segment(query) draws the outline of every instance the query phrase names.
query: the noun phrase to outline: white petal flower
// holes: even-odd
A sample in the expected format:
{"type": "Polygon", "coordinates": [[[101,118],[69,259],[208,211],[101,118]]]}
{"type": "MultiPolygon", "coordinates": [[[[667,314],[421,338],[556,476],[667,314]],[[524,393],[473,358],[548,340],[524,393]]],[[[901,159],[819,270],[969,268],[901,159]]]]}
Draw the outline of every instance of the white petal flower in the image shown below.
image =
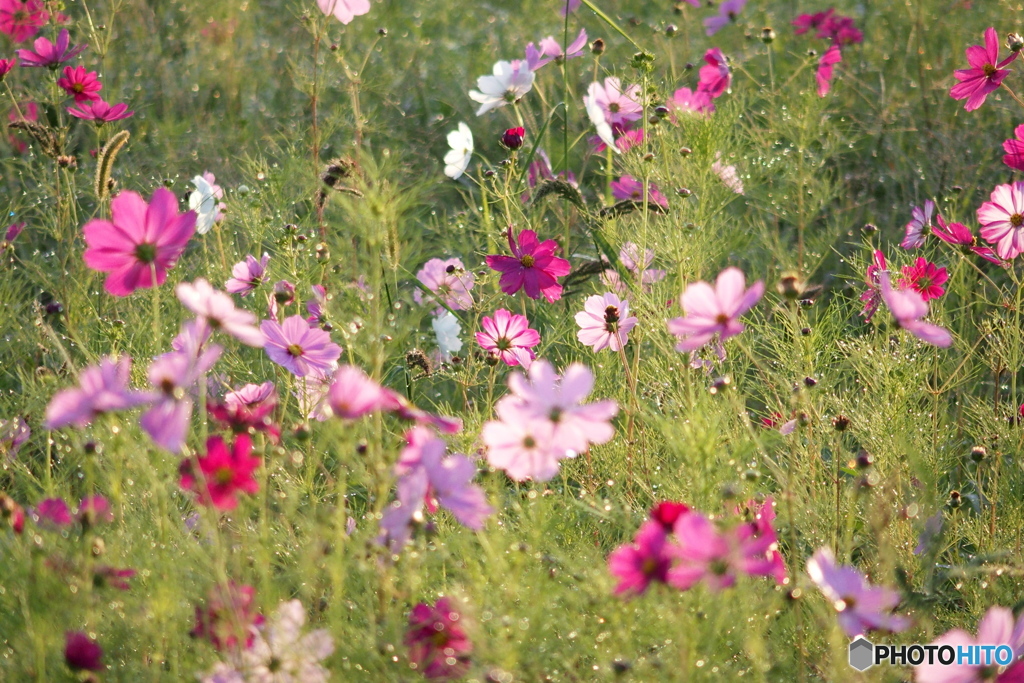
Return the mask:
{"type": "Polygon", "coordinates": [[[446,138],[451,149],[444,157],[445,168],[443,173],[450,178],[457,179],[464,173],[470,162],[474,148],[474,140],[470,129],[464,122],[460,122],[457,130],[450,132],[446,138]]]}
{"type": "Polygon", "coordinates": [[[216,190],[203,176],[197,175],[191,180],[197,189],[189,195],[189,208],[197,213],[196,230],[199,234],[205,234],[209,232],[217,220],[219,213],[219,207],[215,194],[216,190]]]}
{"type": "Polygon", "coordinates": [[[451,359],[452,354],[457,353],[462,349],[462,341],[459,337],[461,330],[459,322],[456,316],[449,312],[446,312],[442,315],[437,317],[431,322],[437,339],[439,349],[444,359],[447,361],[451,359]]]}
{"type": "Polygon", "coordinates": [[[588,91],[589,96],[584,97],[584,102],[587,114],[591,121],[595,126],[599,137],[604,143],[616,153],[621,153],[616,145],[613,132],[611,126],[605,116],[605,112],[598,102],[597,91],[604,91],[600,83],[595,82],[591,84],[588,91]]]}
{"type": "Polygon", "coordinates": [[[532,89],[535,75],[524,60],[500,61],[493,66],[493,76],[480,76],[477,81],[478,90],[469,91],[470,98],[482,105],[475,114],[479,116],[491,110],[519,100],[532,89]]]}

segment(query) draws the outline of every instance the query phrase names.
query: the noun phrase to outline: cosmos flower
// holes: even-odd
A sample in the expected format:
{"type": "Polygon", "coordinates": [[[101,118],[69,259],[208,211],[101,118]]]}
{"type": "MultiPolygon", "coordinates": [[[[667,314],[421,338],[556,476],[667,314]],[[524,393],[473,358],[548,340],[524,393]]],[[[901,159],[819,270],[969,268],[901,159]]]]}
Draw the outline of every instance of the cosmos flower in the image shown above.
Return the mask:
{"type": "Polygon", "coordinates": [[[672,112],[672,121],[676,121],[675,115],[681,112],[686,112],[698,114],[709,115],[716,110],[709,91],[699,90],[694,91],[689,88],[684,87],[676,90],[666,103],[672,112]]]}
{"type": "Polygon", "coordinates": [[[321,285],[312,285],[311,290],[313,298],[306,301],[307,321],[310,327],[319,327],[329,332],[331,328],[327,318],[327,305],[329,298],[325,287],[321,285]]]}
{"type": "Polygon", "coordinates": [[[442,597],[433,605],[418,603],[411,611],[404,641],[409,649],[409,661],[429,680],[454,680],[460,678],[469,671],[469,655],[472,651],[472,644],[461,624],[462,617],[448,598],[442,597]]]}
{"type": "Polygon", "coordinates": [[[329,402],[334,414],[343,419],[354,420],[379,410],[396,410],[398,405],[397,396],[389,389],[382,387],[359,368],[351,365],[342,365],[335,374],[329,392],[329,402]]]}
{"type": "Polygon", "coordinates": [[[254,471],[260,467],[260,458],[251,455],[252,446],[250,436],[245,433],[237,434],[230,452],[220,435],[211,437],[207,440],[205,455],[197,456],[195,465],[191,459],[182,460],[180,472],[180,487],[197,494],[198,502],[225,511],[233,510],[238,506],[238,493],[256,494],[260,486],[253,476],[254,471]],[[194,471],[197,463],[200,472],[194,471]]]}
{"type": "Polygon", "coordinates": [[[225,290],[230,293],[245,296],[267,280],[266,268],[270,258],[268,254],[264,253],[258,262],[253,255],[247,255],[245,260],[234,265],[232,271],[232,278],[226,281],[225,290]]]}
{"type": "Polygon", "coordinates": [[[320,10],[327,16],[333,16],[343,24],[349,24],[355,17],[367,14],[371,8],[371,4],[369,0],[317,0],[320,10]]]}
{"type": "Polygon", "coordinates": [[[865,280],[868,288],[859,299],[865,303],[861,313],[866,323],[870,323],[881,302],[881,289],[880,274],[887,271],[886,259],[882,251],[877,250],[873,252],[872,262],[866,269],[865,280]]]}
{"type": "Polygon", "coordinates": [[[711,166],[711,170],[715,173],[730,190],[737,194],[744,194],[744,185],[738,174],[737,168],[733,165],[724,164],[721,160],[721,152],[716,152],[715,158],[711,166]]]}
{"type": "MultiPolygon", "coordinates": [[[[626,174],[610,184],[613,197],[619,201],[626,200],[637,202],[644,202],[645,195],[643,182],[626,174]]],[[[646,196],[647,201],[662,208],[668,209],[668,201],[653,182],[648,182],[646,196]]]]}
{"type": "Polygon", "coordinates": [[[511,61],[498,61],[493,68],[493,75],[480,76],[477,81],[478,90],[470,90],[469,97],[481,105],[475,114],[479,116],[494,109],[516,102],[532,90],[535,74],[524,60],[515,60],[511,61]]]}
{"type": "Polygon", "coordinates": [[[609,555],[608,562],[610,574],[620,579],[613,592],[617,595],[639,595],[645,593],[652,582],[667,583],[669,569],[672,563],[672,556],[667,553],[668,533],[662,524],[654,520],[649,520],[642,525],[636,533],[633,543],[621,546],[609,555]]]}
{"type": "Polygon", "coordinates": [[[68,29],[61,29],[55,44],[45,37],[38,37],[34,42],[32,50],[26,49],[20,49],[16,51],[23,67],[44,67],[55,69],[61,64],[72,59],[85,50],[88,46],[84,44],[71,47],[68,29]]]}
{"type": "Polygon", "coordinates": [[[995,654],[992,650],[991,661],[984,655],[975,663],[957,661],[949,665],[943,665],[936,661],[930,664],[926,662],[914,667],[914,680],[918,683],[1018,683],[1024,679],[1024,662],[1019,660],[1024,648],[1024,619],[1014,619],[1013,613],[1008,607],[994,606],[989,608],[978,624],[977,636],[973,637],[961,629],[950,630],[929,645],[935,647],[950,646],[955,650],[977,646],[1008,646],[1011,651],[1011,662],[1008,666],[995,664],[995,654]]]}
{"type": "Polygon", "coordinates": [[[948,348],[952,343],[952,337],[946,329],[922,320],[928,313],[928,305],[922,296],[915,291],[907,289],[896,290],[892,288],[888,271],[882,271],[879,275],[882,298],[892,313],[898,325],[923,341],[942,348],[948,348]]]}
{"type": "Polygon", "coordinates": [[[103,413],[128,409],[149,402],[150,398],[148,394],[129,389],[131,359],[125,356],[118,359],[108,356],[101,359],[98,365],[88,367],[79,374],[79,387],[63,390],[56,394],[47,406],[44,426],[48,429],[56,429],[72,424],[81,427],[91,422],[94,417],[103,413]]]}
{"type": "Polygon", "coordinates": [[[108,122],[125,119],[133,115],[135,111],[128,111],[125,103],[111,105],[100,98],[79,103],[78,107],[71,107],[67,108],[68,113],[77,118],[94,121],[98,126],[108,122]]]}
{"type": "Polygon", "coordinates": [[[837,618],[845,633],[851,638],[871,630],[881,630],[895,632],[906,630],[910,625],[910,619],[890,613],[900,602],[899,594],[894,590],[881,587],[872,587],[861,573],[852,567],[837,565],[831,550],[825,546],[816,551],[807,564],[807,573],[838,612],[837,618]]]}
{"type": "Polygon", "coordinates": [[[458,318],[450,312],[445,312],[433,318],[432,325],[442,359],[446,362],[450,362],[453,354],[457,354],[462,348],[463,344],[460,338],[461,329],[458,318]]]}
{"type": "Polygon", "coordinates": [[[784,580],[785,572],[776,549],[776,535],[769,522],[745,523],[721,531],[703,514],[691,511],[677,519],[673,527],[676,542],[670,545],[668,552],[677,558],[677,562],[668,572],[668,583],[681,590],[686,590],[702,580],[713,592],[732,586],[739,575],[774,577],[779,584],[784,580]]]}
{"type": "Polygon", "coordinates": [[[946,291],[942,286],[948,279],[947,270],[919,256],[913,265],[904,266],[902,270],[903,278],[900,284],[901,288],[909,288],[921,295],[924,301],[940,298],[946,291]]]}
{"type": "Polygon", "coordinates": [[[253,640],[241,654],[241,667],[250,683],[328,683],[331,673],[320,663],[334,652],[333,638],[325,628],[303,633],[307,612],[299,600],[291,600],[281,604],[265,623],[255,630],[253,640]]]}
{"type": "Polygon", "coordinates": [[[6,34],[16,43],[22,42],[32,37],[49,21],[49,17],[44,0],[0,0],[0,33],[6,34]]]}
{"type": "Polygon", "coordinates": [[[912,207],[912,220],[905,226],[905,236],[901,243],[901,247],[905,249],[914,249],[923,246],[928,233],[933,228],[932,223],[935,206],[933,201],[929,199],[925,201],[923,208],[919,207],[912,207]]]}
{"type": "Polygon", "coordinates": [[[229,428],[235,433],[247,432],[250,430],[266,432],[274,443],[278,441],[280,433],[272,418],[278,399],[274,383],[269,381],[260,385],[248,384],[235,391],[229,392],[224,396],[223,403],[212,401],[208,402],[207,409],[211,417],[223,426],[229,428]]]}
{"type": "Polygon", "coordinates": [[[1024,182],[998,185],[991,194],[990,201],[983,203],[977,211],[977,218],[981,225],[980,236],[995,247],[996,255],[1005,260],[1012,260],[1024,251],[1024,182]]]}
{"type": "Polygon", "coordinates": [[[842,55],[838,44],[833,44],[820,57],[816,73],[817,89],[819,97],[825,97],[829,92],[831,88],[831,82],[833,78],[835,65],[842,61],[842,55]]]}
{"type": "Polygon", "coordinates": [[[723,341],[742,332],[744,327],[739,318],[756,304],[764,294],[764,281],[757,281],[747,290],[744,275],[738,268],[730,267],[720,273],[714,287],[702,281],[688,285],[681,298],[685,316],[668,321],[669,332],[681,338],[676,348],[680,351],[694,351],[709,342],[716,336],[723,341]]]}
{"type": "MultiPolygon", "coordinates": [[[[513,314],[504,309],[499,309],[494,312],[493,317],[483,316],[481,323],[482,331],[476,333],[476,339],[478,343],[484,350],[494,353],[501,361],[510,366],[519,365],[519,361],[512,351],[518,348],[529,350],[540,343],[540,337],[537,331],[529,327],[529,322],[526,317],[518,314],[513,314]]],[[[535,357],[531,350],[530,357],[535,357]]]]}
{"type": "Polygon", "coordinates": [[[714,99],[724,94],[731,85],[731,72],[726,57],[719,48],[713,48],[706,51],[704,58],[705,64],[699,71],[698,91],[706,92],[710,98],[714,99]]]}
{"type": "Polygon", "coordinates": [[[467,124],[460,122],[457,129],[448,133],[447,139],[450,149],[445,155],[444,160],[445,165],[444,172],[446,176],[454,180],[462,176],[465,172],[471,160],[474,149],[474,142],[472,133],[467,124]]]}
{"type": "Polygon", "coordinates": [[[64,658],[67,665],[72,671],[101,671],[105,669],[102,659],[103,655],[102,647],[85,633],[78,631],[70,631],[65,633],[65,641],[64,658]]]}
{"type": "Polygon", "coordinates": [[[213,588],[204,604],[195,606],[195,624],[190,633],[191,637],[207,639],[218,650],[238,651],[243,643],[247,647],[251,646],[255,639],[255,628],[264,623],[264,618],[257,610],[255,603],[255,591],[252,586],[239,584],[229,580],[226,585],[213,588]]]}
{"type": "Polygon", "coordinates": [[[604,120],[610,125],[625,125],[642,117],[643,108],[638,99],[640,95],[640,84],[633,84],[623,90],[620,79],[616,77],[606,77],[603,85],[599,82],[592,83],[588,89],[588,94],[584,99],[584,104],[589,106],[592,101],[604,112],[604,120]]]}
{"type": "Polygon", "coordinates": [[[531,42],[525,48],[526,61],[530,69],[535,71],[553,61],[560,62],[582,56],[588,39],[585,29],[581,29],[577,37],[564,52],[561,45],[550,35],[539,42],[539,49],[531,42]]]}
{"type": "Polygon", "coordinates": [[[57,80],[57,85],[63,89],[68,95],[73,97],[76,103],[100,99],[98,92],[103,88],[95,71],[88,71],[82,66],[73,67],[68,66],[63,69],[63,76],[57,80]]]}
{"type": "Polygon", "coordinates": [[[259,327],[267,339],[264,349],[270,359],[299,377],[312,376],[326,376],[333,371],[342,351],[340,346],[332,342],[329,334],[318,328],[311,328],[302,315],[295,315],[285,319],[281,325],[273,320],[264,320],[259,327]]]}
{"type": "Polygon", "coordinates": [[[554,441],[554,425],[550,420],[533,417],[507,403],[500,420],[485,423],[480,436],[487,449],[486,457],[489,464],[496,468],[504,470],[509,477],[517,481],[531,479],[537,481],[548,481],[558,473],[560,459],[576,455],[568,452],[554,441]]]}
{"type": "Polygon", "coordinates": [[[230,296],[213,288],[205,279],[200,278],[191,283],[182,282],[174,289],[179,301],[188,309],[204,320],[212,330],[222,332],[249,346],[260,348],[267,342],[263,334],[254,324],[257,318],[251,312],[236,308],[230,296]]]}
{"type": "Polygon", "coordinates": [[[966,53],[970,68],[954,71],[954,76],[959,82],[950,89],[950,96],[954,99],[959,100],[966,99],[964,110],[971,111],[978,109],[985,101],[988,95],[998,89],[1010,71],[1004,68],[1018,57],[1018,52],[1011,52],[1007,58],[998,62],[999,40],[995,29],[990,27],[984,32],[985,47],[973,46],[967,48],[966,53]]]}
{"type": "Polygon", "coordinates": [[[1024,171],[1024,123],[1014,130],[1014,138],[1003,141],[1003,147],[1006,154],[1003,158],[1003,163],[1015,170],[1024,171]]]}
{"type": "Polygon", "coordinates": [[[577,335],[580,342],[592,348],[595,353],[607,348],[616,352],[626,345],[628,334],[637,323],[637,318],[630,316],[628,300],[620,300],[614,292],[589,297],[585,303],[584,310],[575,315],[575,319],[580,328],[577,335]]]}
{"type": "Polygon", "coordinates": [[[216,345],[210,345],[197,353],[174,351],[158,356],[150,366],[148,374],[151,385],[157,390],[154,403],[140,418],[140,425],[158,445],[174,453],[179,453],[184,445],[192,415],[193,402],[189,392],[205,374],[220,356],[222,349],[216,345]]]}
{"type": "Polygon", "coordinates": [[[502,273],[498,284],[503,292],[511,296],[523,288],[529,298],[538,299],[542,294],[549,303],[561,298],[562,287],[555,278],[567,275],[572,267],[567,260],[554,256],[558,246],[554,240],[538,241],[536,233],[531,230],[522,230],[517,239],[513,238],[512,227],[509,226],[507,237],[513,256],[495,255],[487,255],[486,262],[489,267],[502,273]]]}
{"type": "Polygon", "coordinates": [[[213,183],[214,176],[208,172],[203,175],[196,175],[191,182],[197,188],[189,196],[189,208],[197,214],[197,234],[207,234],[216,222],[223,219],[223,209],[225,205],[217,200],[223,197],[223,189],[213,183]]]}
{"type": "Polygon", "coordinates": [[[802,14],[793,19],[791,23],[794,27],[794,35],[801,35],[813,29],[818,29],[826,24],[827,22],[835,12],[834,8],[829,8],[828,10],[813,14],[802,14]]]}
{"type": "Polygon", "coordinates": [[[739,14],[745,7],[747,0],[726,0],[718,6],[718,14],[704,19],[703,23],[706,30],[706,35],[711,36],[729,24],[735,22],[739,14]]]}
{"type": "Polygon", "coordinates": [[[53,528],[59,528],[71,526],[74,521],[68,504],[62,498],[48,498],[39,502],[31,511],[31,517],[36,524],[53,528]]]}
{"type": "Polygon", "coordinates": [[[960,223],[952,222],[947,224],[941,215],[937,215],[936,220],[938,225],[932,228],[932,233],[939,239],[947,243],[959,246],[964,253],[977,255],[995,264],[1002,264],[1002,262],[991,248],[978,246],[976,238],[968,227],[960,223]]]}
{"type": "MultiPolygon", "coordinates": [[[[474,301],[470,292],[475,284],[475,275],[466,269],[460,258],[445,259],[433,258],[426,262],[416,275],[417,279],[427,289],[434,293],[451,310],[469,310],[473,305],[474,301]]],[[[431,300],[429,296],[425,297],[419,289],[413,291],[413,299],[418,303],[423,303],[424,299],[431,300]]],[[[434,313],[439,313],[445,309],[439,307],[434,313]]]]}
{"type": "Polygon", "coordinates": [[[612,127],[603,108],[599,104],[594,95],[595,90],[601,88],[600,84],[595,82],[591,84],[590,89],[591,94],[584,98],[585,109],[591,122],[595,127],[597,131],[599,139],[616,154],[622,152],[616,145],[615,135],[612,127]]]}
{"type": "MultiPolygon", "coordinates": [[[[619,252],[619,262],[635,276],[639,276],[640,284],[644,291],[649,291],[654,283],[664,280],[666,274],[665,270],[648,268],[654,260],[655,255],[653,250],[645,249],[642,254],[639,246],[632,242],[625,242],[619,252]]],[[[622,295],[629,290],[626,285],[620,278],[618,272],[609,268],[603,271],[600,276],[600,281],[622,295]]]]}

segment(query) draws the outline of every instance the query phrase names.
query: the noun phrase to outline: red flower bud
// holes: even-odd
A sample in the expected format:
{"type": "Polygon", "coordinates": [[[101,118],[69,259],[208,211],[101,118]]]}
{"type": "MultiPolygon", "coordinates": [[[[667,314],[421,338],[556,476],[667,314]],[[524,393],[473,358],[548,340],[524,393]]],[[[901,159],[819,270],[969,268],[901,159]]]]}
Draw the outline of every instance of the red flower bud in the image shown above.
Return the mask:
{"type": "Polygon", "coordinates": [[[501,137],[501,144],[506,148],[513,151],[520,149],[523,146],[525,134],[525,129],[521,127],[507,129],[501,137]]]}

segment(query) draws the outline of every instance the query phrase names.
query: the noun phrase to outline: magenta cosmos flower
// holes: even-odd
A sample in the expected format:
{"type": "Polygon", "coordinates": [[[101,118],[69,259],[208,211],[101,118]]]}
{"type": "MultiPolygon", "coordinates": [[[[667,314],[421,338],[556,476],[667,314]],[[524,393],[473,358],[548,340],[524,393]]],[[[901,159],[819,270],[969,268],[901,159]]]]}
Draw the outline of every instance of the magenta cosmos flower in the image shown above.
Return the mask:
{"type": "Polygon", "coordinates": [[[133,115],[135,111],[128,111],[125,103],[111,105],[100,98],[79,103],[78,107],[68,107],[68,113],[77,118],[85,120],[93,120],[98,126],[108,122],[125,119],[133,115]]]}
{"type": "Polygon", "coordinates": [[[103,88],[96,72],[92,71],[87,72],[83,66],[72,67],[68,66],[63,69],[63,76],[57,80],[57,85],[63,89],[70,96],[74,98],[76,103],[101,99],[97,93],[103,88]]]}
{"type": "Polygon", "coordinates": [[[240,585],[229,579],[226,586],[217,586],[209,592],[209,596],[204,605],[195,607],[195,624],[190,633],[191,637],[207,639],[219,650],[237,651],[242,642],[248,649],[255,640],[256,628],[262,625],[265,620],[255,604],[255,591],[251,585],[240,585]]]}
{"type": "Polygon", "coordinates": [[[369,0],[317,0],[319,8],[327,16],[333,16],[339,20],[342,24],[348,24],[357,16],[365,15],[370,11],[371,7],[369,0]]]}
{"type": "MultiPolygon", "coordinates": [[[[641,181],[631,176],[627,175],[610,184],[613,197],[618,200],[630,200],[636,202],[643,202],[645,197],[644,186],[641,181]]],[[[668,208],[668,201],[653,182],[648,182],[646,196],[648,202],[666,209],[668,208]]]]}
{"type": "Polygon", "coordinates": [[[605,121],[610,125],[618,124],[623,126],[642,117],[643,108],[638,101],[640,87],[637,83],[623,90],[620,79],[616,77],[606,77],[603,87],[598,81],[589,85],[588,94],[584,99],[585,106],[593,103],[603,111],[605,121]]]}
{"type": "Polygon", "coordinates": [[[719,48],[713,48],[706,51],[704,56],[705,64],[699,71],[699,78],[698,91],[706,92],[712,98],[716,98],[724,94],[731,84],[731,72],[726,57],[719,48]]]}
{"type": "Polygon", "coordinates": [[[44,67],[55,69],[61,64],[74,58],[87,48],[85,44],[70,47],[69,31],[63,28],[59,33],[56,43],[52,43],[49,39],[42,37],[37,38],[33,44],[34,50],[20,49],[15,52],[21,60],[21,67],[44,67]]]}
{"type": "Polygon", "coordinates": [[[462,617],[447,597],[442,597],[432,606],[421,602],[411,610],[405,642],[409,649],[409,661],[429,680],[455,680],[465,675],[469,668],[469,654],[472,650],[472,645],[460,622],[462,617]]]}
{"type": "Polygon", "coordinates": [[[995,28],[989,27],[985,32],[985,47],[973,46],[967,48],[966,56],[971,68],[955,71],[954,76],[959,82],[950,91],[950,96],[957,100],[967,99],[964,109],[968,111],[976,110],[985,102],[987,95],[997,90],[1010,71],[1003,68],[1012,62],[1017,56],[1018,52],[1011,52],[1010,56],[998,63],[999,43],[995,28]]]}
{"type": "Polygon", "coordinates": [[[180,283],[175,289],[179,301],[188,309],[204,320],[212,330],[222,332],[251,347],[263,347],[266,342],[264,335],[254,324],[256,320],[255,315],[242,309],[237,309],[229,295],[214,289],[205,279],[200,278],[191,283],[180,283]]]}
{"type": "Polygon", "coordinates": [[[180,474],[180,485],[183,489],[195,492],[201,504],[215,507],[219,510],[234,510],[238,504],[237,493],[255,494],[259,489],[258,483],[253,476],[254,471],[260,467],[260,458],[251,455],[251,437],[245,433],[237,435],[230,452],[221,437],[215,436],[207,440],[207,454],[195,458],[200,472],[195,471],[193,460],[189,459],[182,462],[180,474]]]}
{"type": "Polygon", "coordinates": [[[264,253],[259,261],[253,255],[247,255],[245,260],[234,265],[232,271],[232,277],[225,284],[225,290],[230,293],[245,296],[263,283],[268,280],[266,269],[270,258],[268,254],[264,253]]]}
{"type": "Polygon", "coordinates": [[[920,294],[924,301],[940,298],[946,292],[942,285],[948,281],[947,270],[919,256],[914,264],[902,267],[903,278],[900,283],[902,288],[908,288],[920,294]]]}
{"type": "Polygon", "coordinates": [[[839,624],[850,638],[872,630],[899,632],[908,629],[911,621],[907,618],[890,613],[900,603],[900,595],[894,590],[881,587],[872,587],[861,573],[852,567],[837,565],[831,550],[827,548],[820,548],[807,563],[807,573],[837,611],[839,624]]]}
{"type": "Polygon", "coordinates": [[[1015,137],[1004,141],[1003,147],[1006,154],[1003,158],[1004,163],[1015,170],[1024,171],[1024,123],[1015,129],[1014,134],[1015,137]]]}
{"type": "Polygon", "coordinates": [[[626,345],[628,334],[637,322],[637,318],[630,316],[628,300],[620,300],[614,292],[589,297],[585,303],[584,311],[577,313],[575,319],[580,328],[577,335],[580,342],[598,352],[606,348],[618,351],[626,345]]]}
{"type": "Polygon", "coordinates": [[[961,629],[950,630],[930,645],[939,647],[950,646],[955,652],[959,647],[970,648],[977,645],[1002,646],[1010,650],[1009,664],[998,664],[996,659],[997,653],[991,650],[989,655],[982,653],[978,661],[971,663],[956,662],[950,665],[942,665],[936,661],[931,664],[926,662],[914,668],[916,683],[1021,683],[1024,679],[1024,662],[1019,660],[1024,648],[1024,618],[1015,621],[1011,609],[1000,606],[992,606],[979,622],[976,638],[961,629]]]}
{"type": "Polygon", "coordinates": [[[801,35],[813,29],[819,29],[831,18],[834,13],[834,7],[827,10],[813,14],[805,14],[799,15],[790,23],[794,26],[794,35],[801,35]]]}
{"type": "Polygon", "coordinates": [[[118,360],[108,356],[101,359],[99,365],[86,368],[80,374],[78,388],[64,390],[55,395],[47,407],[44,425],[49,429],[55,429],[68,425],[85,426],[96,416],[103,413],[127,409],[147,403],[151,397],[147,394],[129,389],[131,359],[126,356],[118,360]]]}
{"type": "Polygon", "coordinates": [[[100,645],[83,632],[72,631],[65,634],[65,644],[64,655],[67,666],[74,671],[101,671],[105,668],[102,661],[103,651],[100,645]]]}
{"type": "Polygon", "coordinates": [[[831,88],[831,84],[834,74],[834,67],[842,61],[842,55],[838,44],[833,44],[820,57],[816,73],[817,89],[819,97],[825,97],[829,92],[831,88]]]}
{"type": "Polygon", "coordinates": [[[915,291],[907,289],[896,290],[892,288],[888,272],[884,271],[879,274],[881,290],[881,297],[892,313],[898,325],[923,341],[936,346],[944,348],[949,347],[952,343],[952,337],[947,330],[939,326],[925,322],[922,318],[928,314],[928,305],[922,296],[915,291]]]}
{"type": "Polygon", "coordinates": [[[295,315],[285,319],[282,325],[273,320],[264,320],[260,327],[267,340],[264,348],[270,359],[301,378],[309,375],[322,377],[332,373],[343,349],[332,342],[329,334],[318,328],[311,328],[306,320],[300,315],[295,315]]]}
{"type": "Polygon", "coordinates": [[[82,227],[87,248],[83,256],[85,263],[93,270],[109,273],[104,286],[109,293],[118,296],[127,296],[138,288],[149,288],[164,283],[168,269],[173,267],[195,230],[196,214],[190,211],[178,215],[176,197],[166,188],[157,188],[148,205],[139,194],[131,191],[120,192],[111,203],[112,220],[93,219],[82,227]]]}
{"type": "MultiPolygon", "coordinates": [[[[427,261],[422,268],[417,272],[416,277],[425,287],[436,295],[447,306],[453,310],[467,310],[473,307],[473,298],[470,292],[474,286],[475,278],[474,273],[467,271],[460,258],[452,258],[445,260],[434,258],[427,261]]],[[[413,292],[414,301],[421,304],[425,298],[423,293],[418,289],[413,292]]]]}
{"type": "Polygon", "coordinates": [[[511,226],[508,232],[508,240],[513,256],[489,255],[485,258],[487,265],[494,270],[502,273],[499,281],[500,289],[511,296],[523,288],[529,298],[539,299],[542,294],[549,303],[561,298],[562,288],[555,278],[567,275],[571,268],[568,260],[553,256],[559,245],[553,240],[538,241],[536,233],[530,229],[522,231],[517,240],[513,238],[511,226]]]}
{"type": "Polygon", "coordinates": [[[912,207],[912,219],[905,227],[905,236],[901,243],[901,247],[905,249],[915,249],[923,246],[928,233],[933,228],[932,218],[935,213],[935,203],[930,199],[925,201],[924,207],[912,207]]]}
{"type": "Polygon", "coordinates": [[[669,570],[672,563],[672,556],[667,552],[668,544],[668,534],[664,526],[656,520],[649,520],[642,525],[636,533],[633,543],[624,545],[612,552],[608,559],[609,572],[620,580],[613,591],[617,595],[639,595],[645,592],[652,582],[667,583],[669,570]]]}
{"type": "Polygon", "coordinates": [[[49,19],[49,14],[46,10],[44,0],[0,0],[0,32],[10,36],[13,42],[18,43],[25,41],[35,35],[41,27],[45,25],[49,19]]]}
{"type": "Polygon", "coordinates": [[[932,232],[937,238],[947,243],[960,246],[963,253],[977,255],[993,263],[1002,264],[1002,262],[991,248],[978,246],[976,238],[968,227],[960,223],[952,222],[947,224],[940,214],[936,218],[938,226],[933,227],[932,232]]]}
{"type": "Polygon", "coordinates": [[[712,340],[716,333],[721,342],[742,332],[745,326],[737,320],[758,302],[764,293],[764,281],[757,281],[748,290],[745,286],[745,276],[738,268],[730,267],[720,273],[713,288],[708,282],[700,281],[688,285],[681,298],[685,316],[668,321],[669,332],[681,338],[676,348],[681,351],[694,351],[712,340]]]}
{"type": "Polygon", "coordinates": [[[530,358],[535,357],[531,349],[540,343],[540,334],[529,326],[529,320],[524,316],[511,313],[503,308],[494,312],[494,317],[484,316],[481,323],[482,331],[476,333],[476,340],[483,349],[494,354],[502,361],[512,367],[520,364],[516,349],[527,351],[530,358]]]}
{"type": "Polygon", "coordinates": [[[977,218],[981,225],[980,236],[994,246],[996,254],[1004,260],[1011,260],[1024,251],[1024,182],[1016,182],[1011,185],[1007,184],[997,186],[990,195],[991,201],[983,203],[977,211],[977,218]]]}

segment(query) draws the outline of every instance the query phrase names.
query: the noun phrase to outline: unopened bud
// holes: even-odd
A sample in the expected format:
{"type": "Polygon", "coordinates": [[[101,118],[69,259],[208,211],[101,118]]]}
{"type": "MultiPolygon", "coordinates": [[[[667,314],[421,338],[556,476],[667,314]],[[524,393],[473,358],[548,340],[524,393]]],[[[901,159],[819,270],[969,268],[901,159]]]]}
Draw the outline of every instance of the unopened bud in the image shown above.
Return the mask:
{"type": "Polygon", "coordinates": [[[804,290],[804,283],[798,274],[793,272],[788,272],[783,274],[777,285],[777,289],[780,294],[791,301],[799,299],[804,290]]]}
{"type": "Polygon", "coordinates": [[[979,463],[983,461],[987,458],[987,451],[985,447],[981,446],[976,446],[971,449],[970,456],[974,462],[979,463]]]}
{"type": "Polygon", "coordinates": [[[665,31],[666,36],[671,37],[675,36],[678,32],[678,28],[675,24],[670,24],[666,26],[665,31]]]}
{"type": "Polygon", "coordinates": [[[770,27],[764,27],[761,32],[760,39],[763,43],[768,44],[772,43],[776,38],[776,34],[774,30],[770,27]]]}
{"type": "Polygon", "coordinates": [[[524,145],[525,131],[523,127],[508,128],[502,136],[500,142],[507,149],[514,151],[519,150],[524,145]]]}
{"type": "Polygon", "coordinates": [[[840,432],[845,431],[849,427],[850,421],[847,417],[843,415],[838,415],[833,420],[833,426],[835,430],[840,432]]]}
{"type": "Polygon", "coordinates": [[[1006,47],[1012,52],[1017,53],[1024,49],[1024,37],[1017,33],[1009,33],[1006,38],[1006,47]]]}
{"type": "Polygon", "coordinates": [[[591,50],[592,54],[597,55],[602,55],[605,50],[605,42],[600,38],[594,40],[591,44],[591,50]]]}

